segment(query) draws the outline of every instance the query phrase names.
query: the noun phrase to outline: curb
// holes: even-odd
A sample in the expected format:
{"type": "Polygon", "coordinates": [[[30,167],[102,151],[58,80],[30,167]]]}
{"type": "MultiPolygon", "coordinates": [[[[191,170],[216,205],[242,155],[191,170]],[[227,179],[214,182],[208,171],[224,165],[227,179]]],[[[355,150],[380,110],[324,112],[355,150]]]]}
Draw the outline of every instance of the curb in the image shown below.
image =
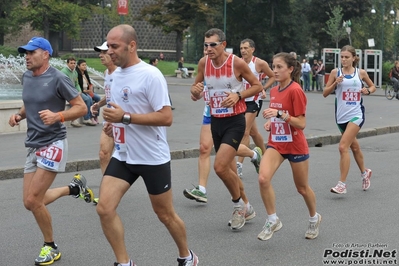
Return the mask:
{"type": "MultiPolygon", "coordinates": [[[[82,160],[78,161],[68,162],[66,166],[65,173],[76,172],[88,170],[99,169],[100,167],[99,159],[90,159],[88,160],[82,160]]],[[[341,136],[339,133],[334,135],[311,135],[307,136],[308,147],[321,147],[325,145],[330,145],[339,143],[341,136]]],[[[364,129],[357,134],[357,139],[399,132],[399,125],[394,125],[385,127],[364,129]]],[[[171,160],[186,159],[191,158],[195,158],[199,157],[199,148],[193,148],[195,149],[190,149],[175,151],[171,151],[171,160]]],[[[23,168],[14,168],[8,169],[4,168],[0,170],[0,180],[14,179],[23,177],[23,168]]],[[[211,154],[212,155],[216,154],[215,153],[214,149],[211,154]]],[[[250,148],[254,148],[253,143],[250,148]]]]}

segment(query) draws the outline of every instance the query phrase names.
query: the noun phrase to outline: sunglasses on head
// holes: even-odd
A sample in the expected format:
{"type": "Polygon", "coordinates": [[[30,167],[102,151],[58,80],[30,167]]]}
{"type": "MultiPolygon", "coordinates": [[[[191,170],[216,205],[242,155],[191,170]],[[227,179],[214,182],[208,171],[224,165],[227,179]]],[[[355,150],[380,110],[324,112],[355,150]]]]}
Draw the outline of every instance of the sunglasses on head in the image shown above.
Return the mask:
{"type": "Polygon", "coordinates": [[[211,47],[213,48],[223,43],[221,42],[214,42],[210,43],[204,43],[204,47],[206,48],[210,46],[211,47]]]}

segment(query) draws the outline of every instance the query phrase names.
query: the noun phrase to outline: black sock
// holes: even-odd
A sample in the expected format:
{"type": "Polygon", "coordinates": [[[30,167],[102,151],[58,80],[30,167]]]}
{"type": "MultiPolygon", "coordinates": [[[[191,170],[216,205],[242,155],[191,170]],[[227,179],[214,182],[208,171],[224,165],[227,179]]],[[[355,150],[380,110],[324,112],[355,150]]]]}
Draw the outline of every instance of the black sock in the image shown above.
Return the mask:
{"type": "Polygon", "coordinates": [[[54,249],[58,248],[57,247],[57,245],[53,242],[44,242],[44,246],[49,246],[53,248],[54,249]]]}
{"type": "Polygon", "coordinates": [[[75,196],[79,195],[80,191],[80,188],[77,186],[73,186],[69,185],[69,191],[70,189],[69,195],[75,195],[75,196]]]}
{"type": "Polygon", "coordinates": [[[233,199],[233,201],[232,199],[233,203],[238,203],[240,201],[241,197],[240,197],[236,200],[233,199]]]}

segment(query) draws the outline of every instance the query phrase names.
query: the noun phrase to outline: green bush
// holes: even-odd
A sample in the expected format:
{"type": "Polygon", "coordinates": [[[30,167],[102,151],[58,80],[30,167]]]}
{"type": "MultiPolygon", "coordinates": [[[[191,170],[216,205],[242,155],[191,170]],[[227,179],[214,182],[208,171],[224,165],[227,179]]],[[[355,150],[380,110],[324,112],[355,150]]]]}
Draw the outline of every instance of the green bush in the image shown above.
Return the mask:
{"type": "Polygon", "coordinates": [[[14,47],[2,46],[0,44],[0,54],[2,54],[6,57],[9,57],[9,55],[18,56],[19,54],[17,50],[18,49],[14,47]]]}
{"type": "Polygon", "coordinates": [[[383,84],[388,82],[389,80],[389,73],[394,66],[394,63],[389,61],[383,63],[382,76],[383,74],[382,78],[382,82],[383,84]]]}

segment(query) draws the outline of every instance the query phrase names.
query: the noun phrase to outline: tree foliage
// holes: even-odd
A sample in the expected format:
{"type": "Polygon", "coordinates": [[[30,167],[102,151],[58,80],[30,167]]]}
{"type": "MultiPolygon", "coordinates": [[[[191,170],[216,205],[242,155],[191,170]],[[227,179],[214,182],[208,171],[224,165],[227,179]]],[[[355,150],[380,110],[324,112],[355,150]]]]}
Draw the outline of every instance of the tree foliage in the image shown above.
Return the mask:
{"type": "Polygon", "coordinates": [[[18,25],[23,25],[29,22],[34,30],[38,30],[43,32],[44,37],[49,39],[53,47],[54,55],[57,56],[58,52],[58,47],[59,33],[62,31],[66,32],[69,37],[74,38],[78,38],[80,30],[81,21],[90,15],[91,8],[90,1],[82,1],[78,4],[74,3],[77,1],[49,0],[27,0],[26,4],[20,5],[13,9],[11,15],[13,20],[18,25]]]}
{"type": "Polygon", "coordinates": [[[4,36],[9,33],[11,32],[12,28],[12,20],[10,19],[10,15],[14,7],[15,7],[22,4],[22,0],[7,1],[3,0],[4,1],[0,1],[0,45],[4,45],[4,36]]]}
{"type": "Polygon", "coordinates": [[[330,12],[326,12],[330,17],[330,18],[326,23],[326,28],[322,29],[328,34],[335,43],[337,49],[339,46],[339,41],[343,39],[347,34],[344,27],[342,26],[343,20],[342,8],[339,6],[334,6],[336,7],[332,8],[331,13],[330,12]]]}

